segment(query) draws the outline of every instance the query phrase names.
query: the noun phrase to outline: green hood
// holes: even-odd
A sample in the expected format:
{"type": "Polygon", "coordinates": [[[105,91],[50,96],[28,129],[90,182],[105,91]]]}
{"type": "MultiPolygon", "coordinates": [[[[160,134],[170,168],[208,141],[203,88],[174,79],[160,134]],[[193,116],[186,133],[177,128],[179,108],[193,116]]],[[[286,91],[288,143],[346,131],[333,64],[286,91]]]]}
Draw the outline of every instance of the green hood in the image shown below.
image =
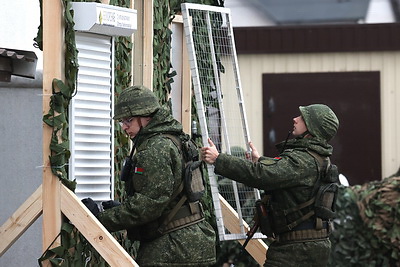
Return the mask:
{"type": "Polygon", "coordinates": [[[157,134],[166,133],[178,135],[183,134],[183,131],[182,126],[178,121],[173,118],[170,111],[164,107],[161,107],[155,114],[152,119],[147,126],[143,128],[140,134],[140,139],[149,137],[149,136],[157,134]]]}

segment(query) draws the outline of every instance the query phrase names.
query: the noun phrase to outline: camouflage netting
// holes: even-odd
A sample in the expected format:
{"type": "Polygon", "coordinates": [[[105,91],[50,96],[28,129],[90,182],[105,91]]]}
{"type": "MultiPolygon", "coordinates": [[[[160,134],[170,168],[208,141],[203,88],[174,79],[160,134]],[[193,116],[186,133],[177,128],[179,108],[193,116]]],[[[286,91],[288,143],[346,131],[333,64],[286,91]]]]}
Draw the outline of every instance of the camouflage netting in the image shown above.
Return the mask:
{"type": "Polygon", "coordinates": [[[337,210],[338,216],[334,223],[335,230],[331,236],[332,246],[332,254],[330,260],[330,266],[400,266],[400,168],[397,173],[382,180],[374,181],[361,185],[340,188],[337,205],[337,210]]]}

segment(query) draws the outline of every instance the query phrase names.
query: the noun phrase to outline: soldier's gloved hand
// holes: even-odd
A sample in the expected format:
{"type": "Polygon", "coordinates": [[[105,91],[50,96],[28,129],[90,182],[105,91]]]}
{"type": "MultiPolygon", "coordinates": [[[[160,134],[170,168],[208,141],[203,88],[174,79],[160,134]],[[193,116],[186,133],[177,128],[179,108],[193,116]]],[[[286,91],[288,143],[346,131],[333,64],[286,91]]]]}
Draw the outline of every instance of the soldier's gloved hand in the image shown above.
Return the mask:
{"type": "Polygon", "coordinates": [[[108,209],[121,205],[121,203],[117,201],[111,200],[103,202],[102,201],[102,205],[104,210],[108,209]]]}
{"type": "Polygon", "coordinates": [[[93,215],[97,216],[98,215],[100,211],[96,203],[90,198],[86,198],[81,200],[84,205],[91,211],[93,215]]]}

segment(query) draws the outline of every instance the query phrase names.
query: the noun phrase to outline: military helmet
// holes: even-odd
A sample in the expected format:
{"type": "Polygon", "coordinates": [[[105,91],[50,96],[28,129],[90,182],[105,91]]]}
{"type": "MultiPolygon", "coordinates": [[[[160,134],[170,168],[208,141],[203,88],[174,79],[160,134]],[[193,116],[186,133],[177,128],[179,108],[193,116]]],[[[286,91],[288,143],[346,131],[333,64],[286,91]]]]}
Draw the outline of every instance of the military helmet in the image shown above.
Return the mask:
{"type": "Polygon", "coordinates": [[[300,106],[299,109],[302,116],[304,120],[309,133],[314,136],[321,138],[327,141],[331,140],[337,132],[339,125],[339,121],[337,117],[333,111],[327,106],[322,104],[314,104],[307,106],[300,106]]]}
{"type": "Polygon", "coordinates": [[[127,118],[137,116],[145,117],[151,115],[159,109],[160,105],[157,98],[151,90],[143,86],[132,86],[122,91],[117,100],[115,105],[114,112],[113,120],[119,120],[123,118],[127,118]]]}

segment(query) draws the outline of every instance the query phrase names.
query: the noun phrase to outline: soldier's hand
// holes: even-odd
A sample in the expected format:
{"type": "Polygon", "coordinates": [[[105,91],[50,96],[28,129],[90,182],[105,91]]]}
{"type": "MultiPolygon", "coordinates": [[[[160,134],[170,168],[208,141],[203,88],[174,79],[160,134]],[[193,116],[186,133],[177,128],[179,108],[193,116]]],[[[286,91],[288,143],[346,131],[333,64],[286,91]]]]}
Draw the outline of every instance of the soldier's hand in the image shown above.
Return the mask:
{"type": "Polygon", "coordinates": [[[99,213],[100,212],[98,207],[96,203],[90,198],[86,198],[81,200],[84,205],[91,211],[93,215],[97,216],[99,213]]]}
{"type": "Polygon", "coordinates": [[[252,162],[258,162],[258,160],[260,157],[260,156],[256,148],[250,140],[249,145],[251,149],[251,154],[249,155],[247,155],[245,156],[251,158],[252,162]]]}
{"type": "Polygon", "coordinates": [[[209,164],[214,164],[219,154],[218,150],[217,150],[215,145],[209,137],[208,142],[210,146],[208,147],[203,147],[201,148],[202,160],[209,164]]]}
{"type": "Polygon", "coordinates": [[[103,202],[102,201],[102,206],[104,210],[108,209],[121,205],[121,203],[117,201],[111,200],[103,202]]]}

